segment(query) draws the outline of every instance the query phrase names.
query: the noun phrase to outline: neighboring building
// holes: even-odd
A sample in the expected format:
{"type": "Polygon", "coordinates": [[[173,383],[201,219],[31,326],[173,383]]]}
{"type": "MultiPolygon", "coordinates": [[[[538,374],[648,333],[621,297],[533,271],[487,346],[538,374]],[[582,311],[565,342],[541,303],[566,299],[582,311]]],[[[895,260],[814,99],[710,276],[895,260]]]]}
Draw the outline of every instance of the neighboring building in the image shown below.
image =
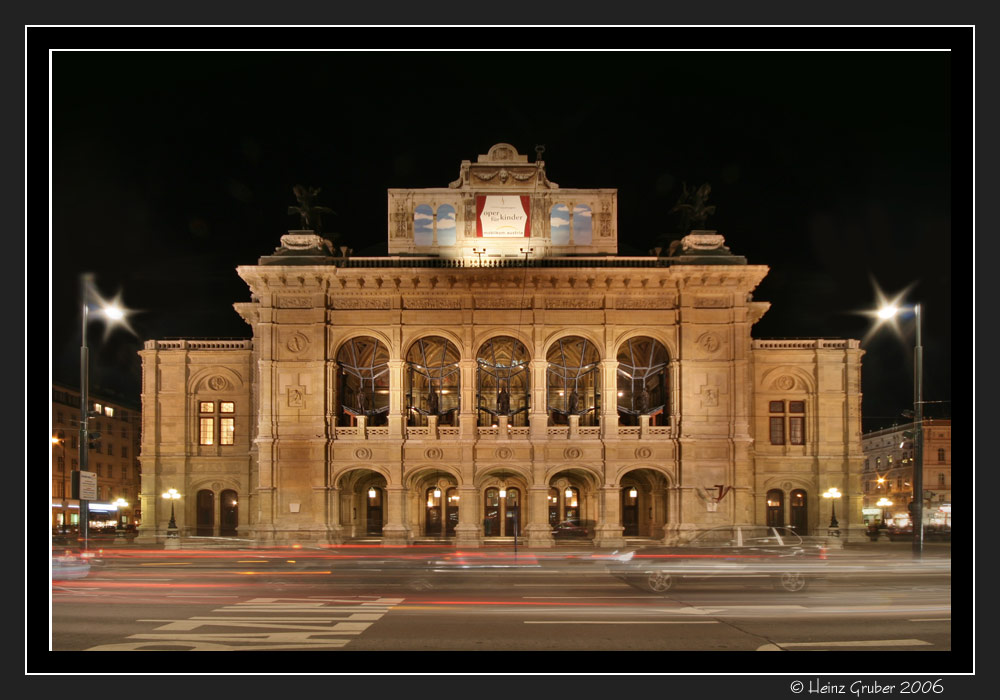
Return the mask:
{"type": "MultiPolygon", "coordinates": [[[[896,522],[910,520],[909,505],[913,499],[914,449],[912,438],[903,434],[914,430],[914,422],[863,434],[864,466],[862,476],[864,518],[866,522],[896,522]],[[891,502],[891,506],[878,504],[883,498],[891,502]]],[[[951,419],[925,419],[923,423],[923,488],[926,525],[950,523],[951,503],[951,419]]]]}
{"type": "Polygon", "coordinates": [[[237,271],[250,287],[251,300],[234,306],[252,328],[252,341],[146,341],[143,361],[143,514],[139,541],[163,541],[171,513],[160,493],[177,488],[176,521],[182,535],[236,535],[266,542],[338,543],[353,538],[375,538],[388,545],[442,537],[471,548],[517,535],[531,547],[553,546],[552,527],[563,520],[589,522],[599,546],[619,546],[633,536],[672,542],[696,529],[737,522],[791,525],[804,534],[827,534],[832,504],[820,494],[835,486],[844,496],[834,505],[844,537],[861,537],[860,344],[855,340],[754,340],[750,330],[771,305],[751,297],[769,269],[732,254],[715,231],[696,230],[661,255],[618,257],[616,189],[565,189],[547,180],[543,161],[531,163],[508,144],[498,144],[474,163],[463,161],[459,179],[447,187],[388,191],[388,256],[352,257],[311,230],[309,202],[301,199],[304,228],[282,236],[280,249],[237,271]]]}
{"type": "MultiPolygon", "coordinates": [[[[88,469],[97,475],[98,499],[88,503],[91,529],[113,527],[118,523],[137,525],[141,517],[141,507],[139,498],[140,476],[139,450],[141,442],[140,429],[140,411],[134,406],[120,400],[102,397],[91,392],[88,396],[91,413],[89,429],[101,435],[89,441],[94,445],[89,449],[88,469]],[[111,504],[121,497],[130,505],[121,509],[111,504]]],[[[72,471],[79,471],[80,394],[78,389],[54,384],[52,408],[52,494],[52,526],[54,530],[75,529],[79,526],[80,502],[72,497],[72,471]]]]}

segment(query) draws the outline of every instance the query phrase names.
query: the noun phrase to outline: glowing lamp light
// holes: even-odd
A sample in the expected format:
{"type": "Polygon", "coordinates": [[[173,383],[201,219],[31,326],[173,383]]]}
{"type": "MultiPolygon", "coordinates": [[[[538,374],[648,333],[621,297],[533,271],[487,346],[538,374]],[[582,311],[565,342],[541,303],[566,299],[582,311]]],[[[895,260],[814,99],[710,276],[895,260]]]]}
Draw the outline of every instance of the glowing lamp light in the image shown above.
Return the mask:
{"type": "Polygon", "coordinates": [[[573,491],[570,487],[565,490],[565,497],[568,498],[572,498],[573,496],[573,491]]]}
{"type": "Polygon", "coordinates": [[[636,498],[637,496],[637,489],[633,486],[629,491],[629,497],[632,498],[636,498]]]}
{"type": "Polygon", "coordinates": [[[499,497],[501,498],[505,498],[507,493],[506,490],[505,486],[501,486],[500,490],[499,491],[499,497]]]}
{"type": "Polygon", "coordinates": [[[436,487],[434,488],[433,494],[434,498],[440,498],[441,496],[441,492],[440,488],[436,487]]]}
{"type": "Polygon", "coordinates": [[[375,499],[377,495],[376,489],[373,486],[369,488],[368,493],[368,497],[371,499],[375,499]]]}

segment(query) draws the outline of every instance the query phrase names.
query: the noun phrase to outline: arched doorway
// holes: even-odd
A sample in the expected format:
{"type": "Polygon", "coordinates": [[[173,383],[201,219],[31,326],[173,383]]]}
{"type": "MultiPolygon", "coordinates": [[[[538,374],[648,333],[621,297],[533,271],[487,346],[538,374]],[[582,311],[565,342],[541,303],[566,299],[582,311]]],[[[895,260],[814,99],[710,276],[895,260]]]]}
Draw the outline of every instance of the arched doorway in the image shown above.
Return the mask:
{"type": "Polygon", "coordinates": [[[798,534],[803,535],[807,534],[809,529],[808,524],[807,495],[805,491],[801,489],[794,489],[790,495],[790,525],[798,534]]]}
{"type": "Polygon", "coordinates": [[[485,490],[484,497],[484,537],[496,537],[500,536],[511,537],[520,536],[523,524],[521,514],[521,491],[516,487],[490,487],[485,490]]]}
{"type": "Polygon", "coordinates": [[[382,535],[384,510],[384,490],[380,487],[371,485],[365,494],[366,506],[365,512],[366,530],[366,535],[379,537],[382,535]]]}
{"type": "Polygon", "coordinates": [[[766,499],[766,524],[771,527],[783,527],[785,523],[784,520],[784,493],[779,489],[772,489],[767,492],[766,499]]]}
{"type": "Polygon", "coordinates": [[[211,490],[203,489],[198,491],[196,498],[196,536],[212,536],[214,533],[214,494],[211,490]]]}
{"type": "Polygon", "coordinates": [[[238,505],[237,492],[228,488],[220,493],[220,535],[225,536],[235,536],[237,533],[238,521],[238,505]]]}
{"type": "Polygon", "coordinates": [[[623,536],[630,537],[639,537],[639,494],[638,489],[634,484],[621,489],[621,514],[623,529],[623,536]]]}

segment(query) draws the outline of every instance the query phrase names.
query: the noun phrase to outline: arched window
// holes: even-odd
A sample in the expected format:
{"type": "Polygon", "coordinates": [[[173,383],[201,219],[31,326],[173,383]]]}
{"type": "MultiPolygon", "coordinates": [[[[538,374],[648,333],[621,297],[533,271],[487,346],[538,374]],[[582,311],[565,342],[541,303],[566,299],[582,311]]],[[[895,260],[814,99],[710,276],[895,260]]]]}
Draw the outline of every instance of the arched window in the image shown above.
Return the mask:
{"type": "Polygon", "coordinates": [[[530,386],[529,357],[526,348],[520,341],[508,336],[499,336],[487,340],[480,348],[477,354],[477,391],[478,425],[493,425],[498,415],[507,415],[509,425],[526,426],[527,422],[530,386]]]}
{"type": "Polygon", "coordinates": [[[766,499],[766,524],[771,527],[784,527],[784,495],[782,491],[778,489],[772,489],[767,492],[766,499]]]}
{"type": "Polygon", "coordinates": [[[456,425],[459,408],[460,374],[459,369],[459,353],[456,347],[446,339],[438,336],[420,338],[410,348],[407,354],[404,376],[408,418],[409,425],[426,425],[428,415],[437,415],[441,424],[456,425]]]}
{"type": "Polygon", "coordinates": [[[365,336],[353,338],[345,342],[338,351],[337,358],[339,378],[338,385],[338,399],[340,407],[340,417],[339,422],[343,425],[350,425],[354,418],[361,415],[367,416],[368,425],[382,425],[386,423],[389,404],[388,352],[384,344],[374,338],[365,336]]]}
{"type": "Polygon", "coordinates": [[[628,340],[619,350],[617,357],[618,364],[617,377],[617,408],[623,425],[639,425],[638,415],[651,415],[651,425],[662,425],[668,422],[669,413],[668,368],[669,359],[665,347],[654,339],[647,337],[636,337],[628,340]]]}
{"type": "Polygon", "coordinates": [[[600,399],[600,358],[597,350],[588,339],[575,336],[569,336],[558,340],[547,352],[547,410],[553,422],[559,424],[567,424],[569,415],[580,415],[580,425],[597,425],[599,421],[600,399]]]}
{"type": "Polygon", "coordinates": [[[486,489],[484,497],[484,537],[495,537],[500,535],[501,509],[501,504],[499,496],[499,489],[491,487],[486,489]]]}

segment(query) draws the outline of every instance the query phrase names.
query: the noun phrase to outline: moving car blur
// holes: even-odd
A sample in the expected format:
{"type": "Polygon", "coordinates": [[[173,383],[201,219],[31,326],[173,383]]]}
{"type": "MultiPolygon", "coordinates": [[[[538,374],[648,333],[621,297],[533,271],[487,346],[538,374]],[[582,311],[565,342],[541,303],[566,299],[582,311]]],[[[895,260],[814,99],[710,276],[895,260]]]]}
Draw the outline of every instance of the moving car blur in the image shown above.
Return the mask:
{"type": "Polygon", "coordinates": [[[609,564],[609,572],[638,589],[658,593],[669,591],[680,583],[703,583],[722,580],[769,585],[786,592],[796,592],[804,590],[812,577],[818,576],[822,572],[824,551],[819,545],[806,545],[800,536],[790,529],[752,525],[718,526],[702,531],[686,542],[677,546],[654,546],[627,550],[617,554],[609,564]]]}

